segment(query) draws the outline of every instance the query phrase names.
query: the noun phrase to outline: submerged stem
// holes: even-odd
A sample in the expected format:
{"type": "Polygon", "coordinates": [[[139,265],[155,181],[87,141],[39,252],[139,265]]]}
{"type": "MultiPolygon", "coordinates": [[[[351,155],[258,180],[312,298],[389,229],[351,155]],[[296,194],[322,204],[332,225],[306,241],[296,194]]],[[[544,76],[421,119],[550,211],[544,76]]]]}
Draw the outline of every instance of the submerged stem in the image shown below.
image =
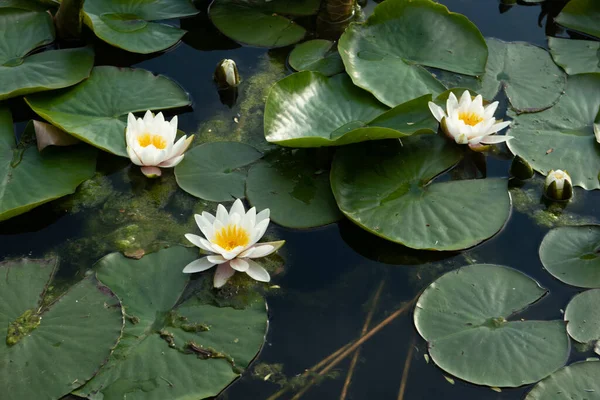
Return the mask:
{"type": "Polygon", "coordinates": [[[84,0],[62,0],[58,11],[55,16],[55,23],[58,35],[60,38],[67,39],[79,38],[81,36],[83,21],[83,10],[84,0]]]}
{"type": "Polygon", "coordinates": [[[416,334],[413,332],[411,341],[410,342],[407,355],[403,369],[403,370],[398,397],[398,400],[403,400],[409,373],[410,367],[412,360],[415,344],[416,346],[416,334]]]}

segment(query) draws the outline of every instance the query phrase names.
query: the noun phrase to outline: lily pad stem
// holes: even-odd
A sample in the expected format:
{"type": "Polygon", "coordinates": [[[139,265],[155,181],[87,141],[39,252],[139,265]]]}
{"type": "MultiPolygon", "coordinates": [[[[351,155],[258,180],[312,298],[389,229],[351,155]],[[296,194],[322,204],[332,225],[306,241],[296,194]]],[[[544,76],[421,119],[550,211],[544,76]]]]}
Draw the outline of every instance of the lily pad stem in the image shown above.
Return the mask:
{"type": "Polygon", "coordinates": [[[60,7],[55,16],[55,23],[58,36],[63,39],[75,39],[81,36],[83,21],[83,10],[84,0],[62,0],[60,7]]]}

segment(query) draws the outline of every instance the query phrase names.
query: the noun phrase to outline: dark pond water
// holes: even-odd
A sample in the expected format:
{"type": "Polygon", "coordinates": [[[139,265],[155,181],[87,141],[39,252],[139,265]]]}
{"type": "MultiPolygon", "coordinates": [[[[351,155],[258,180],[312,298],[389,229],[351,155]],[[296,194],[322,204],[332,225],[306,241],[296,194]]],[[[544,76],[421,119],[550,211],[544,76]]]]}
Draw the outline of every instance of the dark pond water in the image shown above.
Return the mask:
{"type": "MultiPolygon", "coordinates": [[[[538,247],[544,235],[552,225],[571,218],[580,221],[596,221],[600,215],[598,194],[577,190],[573,201],[561,212],[548,213],[540,200],[539,180],[528,183],[524,189],[533,192],[532,201],[524,201],[524,191],[513,191],[514,211],[505,228],[492,239],[474,249],[460,253],[429,253],[413,251],[370,236],[347,221],[316,229],[301,231],[273,227],[271,234],[288,241],[282,254],[286,260],[285,271],[272,281],[282,289],[268,296],[270,327],[265,346],[248,373],[221,394],[218,399],[266,399],[278,390],[277,380],[295,376],[359,336],[375,293],[381,286],[381,297],[373,315],[372,327],[412,298],[441,273],[471,262],[495,263],[514,267],[530,275],[550,291],[547,296],[518,317],[530,319],[562,319],[561,311],[577,291],[557,282],[543,269],[538,256],[538,247]],[[263,379],[268,368],[282,368],[267,379],[263,379]]],[[[181,110],[180,128],[188,133],[200,131],[200,141],[210,140],[209,131],[226,121],[234,128],[233,117],[250,120],[260,107],[229,107],[222,104],[211,79],[214,67],[222,58],[233,58],[238,64],[241,76],[248,81],[242,85],[238,104],[250,95],[243,92],[253,83],[247,79],[257,73],[263,74],[267,85],[286,72],[282,63],[289,49],[273,51],[238,46],[214,31],[204,13],[181,24],[190,31],[180,45],[166,53],[149,57],[133,56],[98,44],[97,64],[141,67],[173,78],[189,91],[194,100],[193,109],[181,110]]],[[[394,399],[398,397],[407,356],[410,366],[403,399],[521,399],[530,388],[507,389],[497,392],[455,380],[454,384],[449,383],[440,369],[425,360],[426,346],[415,331],[410,310],[398,317],[363,345],[346,399],[394,399]]],[[[52,249],[68,261],[60,274],[70,278],[84,262],[91,265],[101,250],[102,235],[95,237],[96,243],[87,243],[84,252],[75,256],[67,252],[78,239],[89,233],[88,221],[96,211],[78,212],[50,204],[0,225],[0,253],[4,256],[41,255],[52,249]]],[[[525,41],[546,47],[546,34],[560,34],[552,23],[552,16],[560,10],[560,2],[547,2],[550,6],[530,5],[503,6],[496,0],[441,0],[451,10],[465,15],[478,26],[483,34],[509,41],[525,41]]],[[[125,193],[152,191],[152,184],[138,183],[136,172],[125,170],[128,164],[106,156],[99,165],[108,172],[115,187],[125,193]]],[[[349,365],[348,358],[335,368],[334,373],[304,394],[303,399],[329,400],[340,398],[349,365]]],[[[509,162],[500,154],[487,157],[487,176],[508,176],[509,162]]],[[[241,138],[266,150],[261,126],[251,125],[241,138]]],[[[168,203],[167,209],[178,215],[189,215],[191,210],[182,208],[181,204],[191,204],[191,197],[184,201],[168,203]]],[[[24,121],[32,117],[21,102],[11,104],[17,119],[24,121]]],[[[572,359],[584,359],[588,354],[574,352],[572,359]]],[[[368,3],[366,10],[370,12],[376,3],[368,3]]],[[[287,393],[280,399],[290,399],[294,395],[287,393]]]]}

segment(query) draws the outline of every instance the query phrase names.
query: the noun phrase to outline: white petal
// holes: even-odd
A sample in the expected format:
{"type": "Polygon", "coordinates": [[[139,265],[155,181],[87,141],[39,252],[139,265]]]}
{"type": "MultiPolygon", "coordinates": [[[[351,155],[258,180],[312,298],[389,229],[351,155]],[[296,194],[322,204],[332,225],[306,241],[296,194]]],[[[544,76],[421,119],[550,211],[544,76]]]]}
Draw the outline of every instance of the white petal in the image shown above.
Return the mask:
{"type": "Polygon", "coordinates": [[[270,221],[270,219],[265,219],[256,224],[256,225],[252,234],[251,242],[253,244],[260,240],[264,234],[265,233],[270,221]]]}
{"type": "Polygon", "coordinates": [[[206,245],[207,241],[201,237],[197,235],[193,234],[184,234],[185,238],[193,244],[201,249],[206,251],[213,252],[213,249],[209,246],[206,245]]]}
{"type": "Polygon", "coordinates": [[[502,130],[510,125],[512,121],[503,121],[505,122],[500,122],[493,125],[486,133],[488,135],[495,133],[502,130]]]}
{"type": "Polygon", "coordinates": [[[241,217],[240,218],[245,215],[245,209],[241,200],[237,199],[233,204],[230,210],[229,214],[230,218],[233,214],[237,214],[241,217]]]}
{"type": "Polygon", "coordinates": [[[245,260],[240,258],[235,258],[230,261],[230,266],[237,271],[241,272],[245,272],[247,271],[249,267],[249,263],[245,260]]]}
{"type": "Polygon", "coordinates": [[[153,166],[141,166],[141,171],[145,176],[149,178],[153,178],[160,177],[162,173],[160,169],[160,168],[153,166]]]}
{"type": "Polygon", "coordinates": [[[226,262],[230,260],[228,260],[219,255],[211,255],[207,256],[208,260],[216,264],[221,264],[226,262]]]}
{"type": "Polygon", "coordinates": [[[465,111],[470,108],[472,101],[470,92],[466,89],[461,96],[459,103],[458,110],[461,111],[465,111]]]}
{"type": "Polygon", "coordinates": [[[202,211],[202,217],[203,217],[211,224],[213,224],[215,220],[215,216],[207,212],[202,211]]]}
{"type": "Polygon", "coordinates": [[[268,272],[261,266],[257,263],[249,259],[247,259],[249,266],[248,270],[245,272],[253,279],[262,282],[270,282],[270,276],[268,272]]]}
{"type": "Polygon", "coordinates": [[[223,205],[219,204],[217,208],[216,218],[215,222],[219,221],[223,225],[227,225],[229,221],[229,215],[227,211],[223,205]]]}
{"type": "Polygon", "coordinates": [[[487,136],[482,139],[480,143],[487,144],[496,144],[500,143],[505,142],[513,138],[512,136],[498,135],[490,135],[492,136],[487,136]]]}
{"type": "Polygon", "coordinates": [[[154,117],[151,111],[149,110],[148,109],[143,118],[143,121],[145,125],[148,125],[152,123],[154,119],[154,117]]]}
{"type": "Polygon", "coordinates": [[[457,99],[455,95],[451,92],[447,100],[446,107],[447,116],[449,116],[449,117],[453,115],[457,112],[459,104],[457,99]]]}
{"type": "Polygon", "coordinates": [[[177,130],[178,122],[178,117],[176,116],[174,116],[169,123],[171,127],[177,130]]]}
{"type": "MultiPolygon", "coordinates": [[[[173,146],[172,150],[171,151],[171,156],[174,157],[182,155],[186,148],[186,141],[187,137],[186,136],[182,136],[173,146]]],[[[189,146],[189,142],[187,145],[189,146]]]]}
{"type": "Polygon", "coordinates": [[[205,217],[197,214],[195,214],[195,220],[199,228],[204,235],[207,239],[212,237],[214,235],[213,226],[205,217]]]}
{"type": "Polygon", "coordinates": [[[223,263],[218,266],[215,272],[213,284],[215,288],[219,288],[223,286],[227,282],[229,278],[235,274],[235,270],[230,267],[229,263],[223,263]]]}
{"type": "Polygon", "coordinates": [[[256,208],[252,206],[245,215],[244,220],[242,223],[245,229],[253,229],[256,223],[256,208]]]}
{"type": "Polygon", "coordinates": [[[243,252],[238,256],[240,257],[257,258],[264,257],[273,253],[283,246],[283,244],[286,242],[282,240],[282,241],[269,242],[259,243],[243,252]]]}
{"type": "Polygon", "coordinates": [[[174,167],[180,163],[183,159],[185,155],[180,155],[161,162],[158,166],[162,168],[169,168],[174,167]]]}
{"type": "Polygon", "coordinates": [[[428,104],[429,108],[435,119],[439,122],[441,122],[442,118],[444,118],[446,115],[443,109],[437,105],[433,102],[429,102],[428,104]]]}
{"type": "Polygon", "coordinates": [[[162,113],[163,112],[159,112],[155,117],[154,119],[154,123],[159,125],[159,126],[161,125],[165,122],[164,117],[162,113]]]}
{"type": "Polygon", "coordinates": [[[132,147],[128,146],[127,147],[127,152],[129,157],[133,164],[140,166],[142,166],[143,165],[141,161],[132,147]]]}
{"type": "Polygon", "coordinates": [[[484,119],[488,119],[493,117],[500,102],[496,101],[492,103],[485,107],[484,112],[484,119]]]}
{"type": "Polygon", "coordinates": [[[257,224],[263,220],[269,218],[270,214],[270,208],[269,210],[268,208],[263,210],[256,215],[256,224],[257,224]]]}
{"type": "Polygon", "coordinates": [[[484,114],[483,99],[481,95],[477,95],[473,101],[470,107],[471,112],[473,112],[478,115],[483,116],[484,114]]]}
{"type": "Polygon", "coordinates": [[[211,263],[208,259],[208,257],[205,257],[195,260],[190,263],[183,269],[183,273],[192,273],[201,272],[206,270],[209,269],[215,265],[215,263],[211,263]]]}

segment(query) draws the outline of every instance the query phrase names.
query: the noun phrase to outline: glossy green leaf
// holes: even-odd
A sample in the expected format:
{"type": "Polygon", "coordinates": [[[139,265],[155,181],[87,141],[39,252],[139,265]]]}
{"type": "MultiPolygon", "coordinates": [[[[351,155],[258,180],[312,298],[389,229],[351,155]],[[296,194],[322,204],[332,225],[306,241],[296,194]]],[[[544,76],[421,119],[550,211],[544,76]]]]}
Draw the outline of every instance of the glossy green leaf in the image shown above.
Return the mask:
{"type": "Polygon", "coordinates": [[[147,255],[139,260],[128,259],[119,253],[109,254],[96,264],[97,278],[112,289],[122,302],[126,315],[126,320],[123,337],[105,365],[90,382],[74,393],[92,399],[162,400],[167,399],[200,399],[215,396],[235,379],[248,365],[262,346],[267,324],[265,301],[260,299],[241,309],[205,304],[196,296],[180,301],[190,276],[181,272],[184,266],[199,256],[193,249],[174,247],[147,255]]]}
{"type": "Polygon", "coordinates": [[[429,0],[387,0],[378,5],[365,23],[354,23],[350,25],[340,39],[338,47],[348,73],[356,85],[371,92],[381,101],[391,107],[427,94],[437,95],[447,89],[422,66],[438,68],[468,75],[479,75],[484,73],[487,56],[487,48],[481,33],[465,16],[449,12],[445,6],[429,0]]]}
{"type": "Polygon", "coordinates": [[[556,22],[566,27],[577,31],[582,32],[600,39],[600,3],[596,0],[570,0],[560,13],[555,19],[556,22]]]}
{"type": "Polygon", "coordinates": [[[479,91],[485,99],[492,100],[501,89],[505,92],[513,108],[521,112],[534,112],[549,108],[556,103],[563,92],[566,82],[566,75],[553,61],[550,55],[546,50],[530,44],[517,42],[509,43],[491,38],[487,40],[489,55],[485,73],[482,78],[482,87],[479,91]]]}
{"type": "Polygon", "coordinates": [[[45,399],[58,399],[80,386],[92,377],[109,356],[120,336],[123,325],[123,317],[119,301],[109,289],[99,283],[91,276],[70,287],[67,292],[57,297],[50,284],[58,263],[57,259],[38,260],[24,259],[19,261],[10,261],[0,264],[0,322],[2,337],[0,344],[0,382],[3,400],[45,399]]]}
{"type": "Polygon", "coordinates": [[[287,46],[298,42],[303,39],[307,31],[301,26],[282,15],[310,15],[317,12],[319,5],[319,0],[273,0],[269,1],[263,0],[249,2],[245,0],[214,0],[209,9],[209,15],[214,25],[225,35],[238,42],[250,45],[270,48],[287,46]]]}
{"type": "Polygon", "coordinates": [[[523,158],[537,171],[545,175],[551,170],[559,169],[569,171],[573,184],[588,190],[600,188],[598,177],[600,170],[600,145],[596,141],[593,124],[600,114],[600,74],[581,74],[569,77],[565,94],[563,94],[555,106],[539,113],[517,115],[511,111],[507,114],[514,120],[507,134],[514,137],[507,144],[512,153],[523,158]]]}
{"type": "Polygon", "coordinates": [[[597,398],[597,394],[600,393],[600,381],[597,376],[600,376],[600,362],[596,361],[585,361],[572,364],[559,370],[540,382],[526,395],[525,400],[591,400],[597,398]]]}
{"type": "Polygon", "coordinates": [[[415,326],[423,338],[428,341],[430,356],[441,369],[459,378],[472,383],[497,387],[515,387],[536,382],[555,371],[566,363],[570,352],[570,344],[564,321],[540,321],[520,320],[516,316],[511,322],[506,319],[542,298],[547,291],[539,286],[537,282],[517,270],[503,266],[487,264],[474,264],[447,273],[430,285],[417,300],[414,316],[415,326]]]}
{"type": "Polygon", "coordinates": [[[51,15],[46,12],[29,11],[12,8],[0,8],[0,65],[7,67],[17,65],[23,62],[23,58],[30,52],[35,49],[53,42],[54,40],[54,27],[51,15]]]}
{"type": "Polygon", "coordinates": [[[147,54],[164,50],[176,44],[184,35],[185,31],[173,26],[151,21],[174,19],[194,15],[199,12],[189,0],[138,1],[134,0],[96,0],[84,2],[84,22],[100,39],[114,46],[131,52],[147,54]]]}
{"type": "Polygon", "coordinates": [[[548,37],[548,42],[552,56],[555,62],[559,65],[570,75],[585,73],[589,73],[600,72],[600,41],[578,40],[548,37]]]}
{"type": "Polygon", "coordinates": [[[271,220],[280,225],[292,228],[309,228],[329,224],[341,219],[341,214],[332,195],[328,177],[329,159],[328,154],[324,154],[322,149],[300,149],[294,150],[282,149],[270,154],[256,164],[249,170],[246,185],[246,195],[249,202],[259,210],[269,208],[271,220]]]}
{"type": "Polygon", "coordinates": [[[66,195],[73,193],[79,184],[93,176],[96,164],[96,153],[91,147],[81,147],[69,149],[48,148],[41,154],[32,140],[34,136],[32,124],[28,127],[22,138],[20,143],[16,144],[10,111],[5,108],[0,108],[0,222],[26,212],[40,205],[66,195]]]}
{"type": "Polygon", "coordinates": [[[127,156],[125,140],[125,128],[128,113],[181,107],[189,105],[191,101],[187,93],[175,82],[163,76],[156,76],[147,71],[139,69],[127,69],[105,66],[93,68],[89,79],[74,87],[57,92],[45,93],[28,96],[26,101],[35,112],[49,122],[72,135],[101,149],[122,156],[127,156]]]}
{"type": "Polygon", "coordinates": [[[175,168],[175,175],[179,186],[188,193],[205,200],[217,202],[225,202],[244,197],[246,173],[242,168],[261,158],[262,154],[252,146],[236,142],[212,142],[195,147],[186,153],[184,159],[175,168]]]}
{"type": "Polygon", "coordinates": [[[542,263],[548,272],[561,281],[574,286],[589,288],[600,288],[600,225],[588,225],[586,226],[571,226],[559,227],[552,230],[545,236],[540,246],[539,253],[542,263]]]}
{"type": "Polygon", "coordinates": [[[59,3],[53,3],[53,0],[0,0],[0,8],[13,8],[31,11],[45,11],[49,9],[53,5],[58,7],[59,3]]]}
{"type": "Polygon", "coordinates": [[[597,306],[600,304],[600,289],[586,291],[575,296],[569,303],[565,311],[564,320],[568,321],[567,330],[570,336],[577,341],[581,343],[587,343],[600,340],[600,307],[597,306]]]}
{"type": "Polygon", "coordinates": [[[300,44],[295,47],[290,54],[288,61],[291,67],[298,71],[313,71],[318,72],[326,76],[331,76],[340,73],[344,71],[344,66],[340,56],[332,41],[321,39],[315,39],[300,44]]]}
{"type": "Polygon", "coordinates": [[[342,145],[370,140],[405,137],[417,133],[432,133],[437,129],[438,123],[432,116],[427,104],[431,97],[425,96],[400,105],[390,110],[371,96],[368,92],[354,86],[347,75],[341,74],[328,78],[318,73],[306,71],[291,75],[279,81],[270,91],[265,105],[265,136],[268,141],[290,147],[316,147],[342,145]]]}
{"type": "Polygon", "coordinates": [[[423,135],[405,139],[401,142],[375,142],[345,147],[338,150],[334,159],[331,175],[331,184],[338,206],[347,217],[366,230],[385,239],[416,249],[443,250],[457,250],[471,247],[491,237],[502,228],[510,213],[510,200],[505,179],[483,179],[436,182],[435,178],[459,162],[462,157],[462,152],[457,145],[437,135],[423,135]]]}

